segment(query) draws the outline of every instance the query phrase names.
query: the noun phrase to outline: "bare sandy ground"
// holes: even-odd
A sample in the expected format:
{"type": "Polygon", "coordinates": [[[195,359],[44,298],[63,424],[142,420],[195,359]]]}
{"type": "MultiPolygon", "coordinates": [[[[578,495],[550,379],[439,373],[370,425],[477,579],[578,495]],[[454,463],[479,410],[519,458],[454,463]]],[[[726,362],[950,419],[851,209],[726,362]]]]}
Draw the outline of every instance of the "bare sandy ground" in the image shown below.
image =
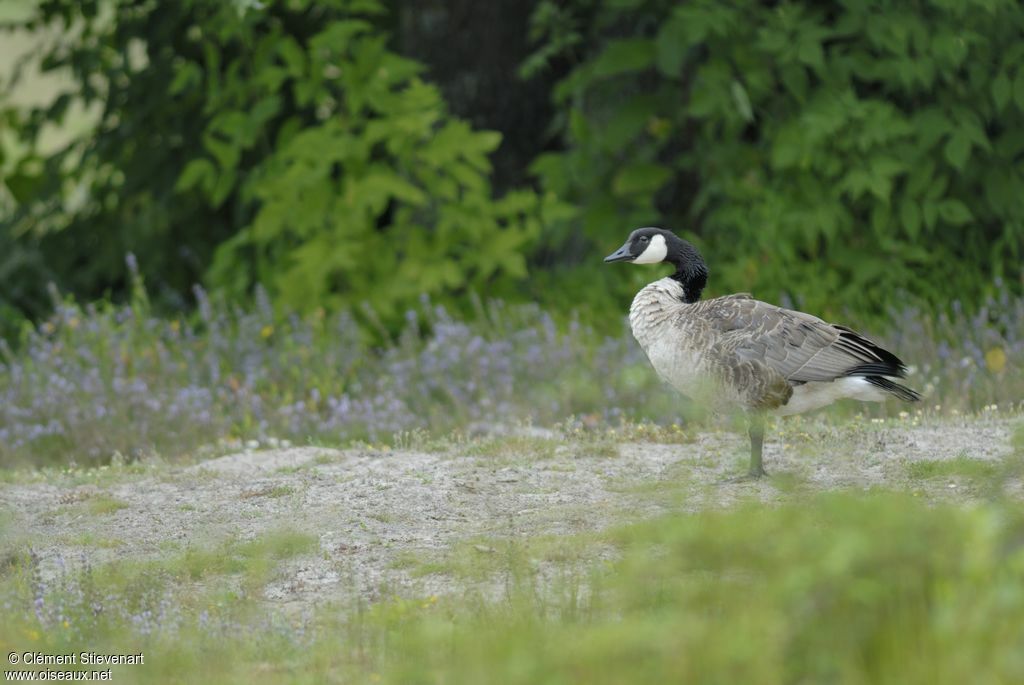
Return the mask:
{"type": "MultiPolygon", "coordinates": [[[[754,484],[722,482],[745,470],[746,436],[725,430],[700,433],[680,443],[621,441],[613,435],[559,435],[543,433],[448,444],[434,450],[339,450],[311,447],[248,450],[185,466],[159,463],[145,469],[96,471],[88,476],[59,476],[42,481],[0,484],[0,502],[9,520],[0,552],[34,549],[45,573],[55,573],[62,560],[88,559],[94,567],[110,562],[153,559],[193,547],[208,548],[282,529],[301,531],[320,541],[317,553],[290,560],[264,590],[266,601],[293,607],[356,596],[371,600],[386,592],[444,593],[451,583],[444,573],[412,574],[402,559],[442,557],[459,544],[484,555],[495,552],[487,540],[578,533],[667,512],[687,512],[753,498],[770,502],[818,491],[879,488],[911,490],[927,498],[966,500],[989,495],[967,475],[928,476],[912,464],[965,458],[1000,463],[1012,455],[1011,434],[1022,419],[993,414],[969,418],[922,419],[836,426],[820,421],[791,421],[776,425],[766,446],[766,465],[774,477],[754,484]]],[[[1020,481],[1012,479],[999,486],[1013,496],[1021,493],[1020,481]]]]}

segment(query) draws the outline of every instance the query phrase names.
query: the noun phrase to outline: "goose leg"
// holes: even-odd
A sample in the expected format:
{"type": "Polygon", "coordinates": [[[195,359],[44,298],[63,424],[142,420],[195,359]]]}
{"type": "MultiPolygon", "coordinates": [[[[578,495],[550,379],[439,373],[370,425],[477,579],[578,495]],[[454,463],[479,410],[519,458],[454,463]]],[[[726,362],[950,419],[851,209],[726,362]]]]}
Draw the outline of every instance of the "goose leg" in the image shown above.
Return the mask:
{"type": "Polygon", "coordinates": [[[764,469],[762,460],[765,425],[765,418],[763,414],[751,414],[748,431],[751,443],[751,457],[748,477],[754,479],[768,475],[764,469]]]}

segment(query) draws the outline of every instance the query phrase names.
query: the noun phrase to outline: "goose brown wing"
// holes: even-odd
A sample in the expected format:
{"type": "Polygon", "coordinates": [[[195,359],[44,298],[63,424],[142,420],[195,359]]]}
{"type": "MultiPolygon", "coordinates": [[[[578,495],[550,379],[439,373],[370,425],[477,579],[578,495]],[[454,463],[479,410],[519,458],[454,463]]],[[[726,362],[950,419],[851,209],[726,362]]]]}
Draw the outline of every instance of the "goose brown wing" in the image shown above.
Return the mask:
{"type": "Polygon", "coordinates": [[[844,376],[904,376],[906,368],[896,356],[848,328],[831,324],[811,315],[779,307],[741,295],[706,300],[705,320],[720,336],[722,347],[732,352],[739,361],[761,361],[792,383],[815,381],[831,381],[844,376]]]}

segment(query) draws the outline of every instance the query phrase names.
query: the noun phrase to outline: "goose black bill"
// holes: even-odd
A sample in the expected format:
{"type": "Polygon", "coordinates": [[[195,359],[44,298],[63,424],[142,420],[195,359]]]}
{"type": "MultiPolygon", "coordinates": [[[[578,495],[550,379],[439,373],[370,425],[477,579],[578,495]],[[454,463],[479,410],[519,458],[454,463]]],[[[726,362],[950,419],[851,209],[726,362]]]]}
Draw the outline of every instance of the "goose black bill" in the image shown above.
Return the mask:
{"type": "Polygon", "coordinates": [[[626,242],[625,244],[613,253],[604,258],[604,263],[609,263],[632,260],[633,256],[630,252],[630,243],[626,242]]]}

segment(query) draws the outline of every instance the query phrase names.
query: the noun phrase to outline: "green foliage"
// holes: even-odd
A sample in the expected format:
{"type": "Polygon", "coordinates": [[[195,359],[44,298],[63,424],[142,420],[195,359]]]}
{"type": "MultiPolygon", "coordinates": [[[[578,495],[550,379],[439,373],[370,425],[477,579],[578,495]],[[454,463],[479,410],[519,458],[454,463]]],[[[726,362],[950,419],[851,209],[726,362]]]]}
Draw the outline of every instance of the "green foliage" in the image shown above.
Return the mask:
{"type": "MultiPolygon", "coordinates": [[[[261,281],[292,307],[370,303],[377,312],[391,318],[424,294],[441,294],[466,288],[493,289],[497,281],[525,277],[524,245],[539,231],[537,196],[527,191],[512,192],[500,201],[491,200],[488,156],[501,140],[497,133],[472,131],[466,123],[447,116],[438,90],[416,78],[421,66],[387,51],[384,39],[362,20],[338,21],[311,38],[304,49],[287,39],[276,46],[289,72],[287,82],[298,105],[335,109],[332,116],[302,127],[287,121],[272,152],[252,173],[242,192],[258,201],[254,221],[218,249],[211,271],[212,283],[237,291],[261,281]]],[[[217,174],[228,172],[249,140],[245,132],[259,130],[259,122],[244,125],[260,111],[259,87],[248,81],[239,81],[241,109],[220,114],[207,130],[212,139],[232,131],[235,138],[207,146],[208,155],[191,161],[178,181],[179,189],[200,185],[212,204],[221,200],[217,174]]]]}
{"type": "MultiPolygon", "coordinates": [[[[491,200],[487,156],[501,141],[497,133],[472,131],[466,123],[444,116],[444,105],[436,89],[414,78],[419,66],[387,52],[382,39],[367,33],[368,26],[343,22],[311,41],[305,79],[337,67],[343,111],[341,115],[303,129],[284,140],[254,174],[249,189],[260,205],[252,223],[218,250],[211,272],[213,283],[230,288],[262,281],[294,308],[314,304],[353,305],[368,301],[378,313],[390,316],[415,303],[422,294],[441,294],[468,287],[491,290],[503,276],[507,281],[526,276],[523,247],[539,231],[537,196],[527,191],[512,192],[500,201],[491,200]]],[[[214,168],[206,158],[192,163],[214,168]]]]}
{"type": "MultiPolygon", "coordinates": [[[[884,2],[843,3],[837,7],[805,2],[759,3],[624,1],[604,4],[595,14],[592,2],[580,0],[556,12],[550,2],[541,3],[534,17],[536,35],[548,36],[538,53],[548,59],[551,44],[577,46],[584,31],[585,59],[554,91],[563,114],[561,129],[568,149],[540,156],[533,167],[547,188],[580,207],[577,221],[597,253],[617,247],[629,228],[662,223],[694,238],[711,262],[713,290],[750,290],[770,300],[787,295],[822,313],[837,313],[838,305],[865,313],[882,313],[894,292],[908,291],[934,304],[957,298],[975,302],[998,276],[1020,292],[1024,239],[1024,177],[1018,160],[1024,149],[1024,10],[1011,0],[980,0],[895,6],[884,2]],[[582,18],[577,23],[565,19],[570,10],[582,18]]],[[[591,297],[589,286],[601,265],[579,269],[572,297],[591,297]]],[[[549,234],[553,247],[573,241],[572,223],[549,234]]],[[[618,280],[622,298],[650,273],[618,280]]]]}
{"type": "Polygon", "coordinates": [[[168,2],[47,0],[7,25],[24,32],[64,31],[62,41],[40,43],[43,71],[70,75],[71,85],[51,103],[31,110],[1,102],[0,278],[9,283],[0,299],[0,327],[20,311],[38,319],[48,306],[41,286],[51,279],[82,299],[127,293],[123,254],[137,253],[157,302],[181,307],[192,284],[201,280],[237,296],[261,280],[290,308],[371,304],[389,327],[421,292],[464,304],[469,289],[509,298],[543,299],[556,311],[579,311],[612,330],[611,316],[652,270],[608,270],[599,260],[636,225],[665,224],[695,240],[713,266],[710,294],[747,289],[768,300],[791,300],[825,316],[881,317],[894,293],[908,292],[928,309],[957,298],[974,310],[1000,277],[1015,295],[1023,290],[1024,182],[1018,160],[1024,148],[1024,10],[1012,0],[931,1],[901,6],[874,0],[830,7],[804,0],[778,3],[648,0],[534,0],[529,27],[522,7],[498,11],[467,0],[410,5],[390,0],[250,0],[168,2]],[[475,64],[465,64],[466,45],[444,49],[456,27],[488,43],[475,64]],[[76,118],[94,122],[90,132],[52,151],[47,141],[76,118]],[[543,149],[530,166],[543,192],[516,189],[528,158],[543,149]],[[477,130],[482,120],[502,127],[512,141],[499,149],[499,134],[477,130]],[[410,53],[426,58],[432,86],[410,53]],[[442,91],[461,117],[450,115],[442,91]]]}
{"type": "MultiPolygon", "coordinates": [[[[49,588],[39,579],[28,554],[10,554],[0,578],[0,596],[8,610],[0,638],[11,650],[59,653],[85,649],[115,653],[145,652],[146,666],[115,668],[115,675],[157,682],[214,680],[222,683],[333,682],[431,683],[795,683],[1013,683],[1024,679],[1020,648],[1024,635],[1024,522],[1016,502],[985,502],[969,508],[927,504],[908,495],[862,493],[821,496],[782,506],[751,503],[724,511],[669,516],[602,534],[494,542],[488,551],[456,548],[453,563],[431,578],[450,592],[420,599],[387,595],[375,603],[324,604],[300,619],[279,602],[260,601],[264,585],[282,572],[280,561],[316,550],[316,538],[287,532],[212,549],[195,549],[169,561],[135,565],[121,561],[65,577],[49,588]],[[497,601],[480,597],[481,576],[489,594],[501,593],[497,601]]],[[[399,557],[402,567],[416,559],[399,557]]]]}
{"type": "Polygon", "coordinates": [[[279,1],[265,4],[193,0],[176,3],[114,2],[102,13],[95,4],[57,0],[42,4],[23,28],[69,24],[81,32],[69,44],[50,47],[42,57],[47,70],[72,69],[77,87],[44,109],[5,111],[30,149],[4,183],[19,206],[0,232],[35,239],[67,289],[89,296],[125,286],[121,262],[125,251],[137,253],[159,295],[178,297],[201,277],[237,296],[261,281],[290,308],[369,303],[387,322],[423,294],[442,295],[473,289],[506,294],[526,275],[525,248],[540,230],[542,201],[530,190],[513,191],[497,201],[491,195],[489,154],[500,144],[500,134],[477,131],[449,114],[436,88],[420,80],[421,65],[391,52],[379,24],[383,8],[377,0],[279,1]],[[101,107],[94,135],[77,139],[50,155],[37,145],[45,128],[61,121],[71,102],[101,107]]]}
{"type": "Polygon", "coordinates": [[[1021,463],[1019,459],[1008,459],[1001,461],[993,461],[978,459],[962,454],[953,459],[912,462],[907,468],[908,475],[912,478],[919,479],[959,477],[981,481],[996,481],[1001,477],[1010,474],[1020,475],[1021,469],[1021,463]]]}

